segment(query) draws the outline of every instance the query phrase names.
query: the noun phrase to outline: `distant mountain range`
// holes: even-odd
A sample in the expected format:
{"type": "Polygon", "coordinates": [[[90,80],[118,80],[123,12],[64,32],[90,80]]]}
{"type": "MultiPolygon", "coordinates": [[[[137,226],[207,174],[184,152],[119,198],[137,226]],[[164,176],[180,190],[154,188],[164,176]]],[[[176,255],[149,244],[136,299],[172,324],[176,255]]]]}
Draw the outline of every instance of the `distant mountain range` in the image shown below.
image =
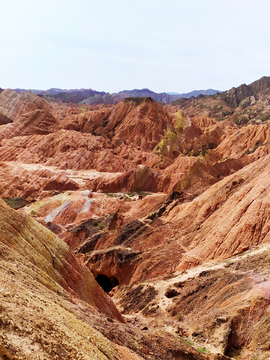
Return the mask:
{"type": "MultiPolygon", "coordinates": [[[[48,96],[56,100],[60,100],[67,103],[71,102],[79,104],[115,104],[119,102],[128,97],[152,97],[156,101],[162,103],[169,103],[174,101],[178,99],[185,98],[195,97],[199,95],[213,95],[220,91],[211,89],[205,90],[195,90],[191,92],[182,94],[176,93],[156,93],[146,88],[144,89],[124,90],[117,93],[100,92],[90,89],[69,89],[71,90],[64,89],[53,88],[46,90],[41,90],[31,89],[31,91],[39,95],[44,96],[48,96]]],[[[23,89],[13,89],[21,93],[29,90],[23,89]]]]}

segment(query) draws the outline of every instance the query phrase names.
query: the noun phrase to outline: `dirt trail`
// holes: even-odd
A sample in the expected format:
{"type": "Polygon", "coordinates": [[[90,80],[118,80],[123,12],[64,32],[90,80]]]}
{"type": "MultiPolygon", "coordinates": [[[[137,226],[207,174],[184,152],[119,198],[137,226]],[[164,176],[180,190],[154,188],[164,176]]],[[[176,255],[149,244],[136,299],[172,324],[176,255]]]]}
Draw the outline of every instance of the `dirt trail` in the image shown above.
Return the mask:
{"type": "Polygon", "coordinates": [[[176,283],[185,281],[188,279],[194,278],[204,271],[212,271],[222,269],[235,262],[247,257],[258,255],[266,251],[270,251],[270,243],[265,243],[254,248],[239,255],[221,261],[217,263],[211,262],[190,269],[183,272],[178,272],[174,273],[173,277],[169,279],[165,280],[161,280],[157,279],[152,281],[146,281],[147,284],[154,287],[158,292],[157,299],[159,306],[160,310],[166,313],[166,308],[171,304],[172,298],[168,298],[164,295],[168,289],[176,283]]]}

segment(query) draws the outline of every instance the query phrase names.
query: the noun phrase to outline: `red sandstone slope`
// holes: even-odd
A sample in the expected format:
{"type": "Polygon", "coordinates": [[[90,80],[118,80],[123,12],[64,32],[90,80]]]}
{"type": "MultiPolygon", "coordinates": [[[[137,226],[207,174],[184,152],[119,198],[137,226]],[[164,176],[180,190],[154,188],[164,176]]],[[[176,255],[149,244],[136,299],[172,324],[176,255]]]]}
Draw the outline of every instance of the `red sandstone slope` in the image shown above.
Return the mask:
{"type": "MultiPolygon", "coordinates": [[[[242,127],[231,121],[217,121],[215,110],[206,116],[202,106],[209,107],[221,106],[220,111],[226,110],[220,102],[201,99],[195,107],[169,114],[161,106],[150,99],[128,99],[114,106],[103,109],[59,104],[45,105],[29,94],[27,99],[6,91],[2,107],[13,119],[13,123],[0,126],[1,139],[0,146],[0,195],[5,198],[24,197],[35,202],[22,209],[64,239],[96,277],[100,275],[112,286],[115,300],[125,314],[141,318],[128,319],[135,327],[135,332],[143,328],[159,333],[161,343],[172,335],[178,345],[180,337],[191,337],[198,347],[245,359],[256,358],[269,359],[269,336],[262,337],[257,329],[260,325],[268,334],[269,276],[267,268],[267,246],[257,253],[257,247],[268,243],[269,163],[269,124],[251,124],[242,127]],[[245,251],[249,255],[251,267],[247,258],[238,257],[245,251]],[[160,336],[160,328],[166,329],[160,336]],[[264,344],[258,344],[261,336],[264,344]],[[198,116],[199,107],[203,112],[198,116]]],[[[82,269],[71,254],[74,270],[71,284],[60,277],[63,286],[74,291],[81,289],[74,286],[82,269]]],[[[149,337],[140,335],[141,342],[146,341],[147,347],[140,346],[139,356],[150,350],[149,337]]],[[[157,354],[169,359],[183,356],[183,352],[173,352],[167,357],[160,346],[157,354]]],[[[188,356],[198,356],[195,350],[187,349],[188,356]]],[[[118,343],[126,345],[129,339],[125,338],[118,343]]],[[[129,347],[134,351],[136,345],[129,347]]]]}
{"type": "Polygon", "coordinates": [[[42,109],[42,110],[38,109],[31,112],[24,114],[19,118],[12,123],[2,127],[0,130],[0,136],[4,138],[10,138],[18,136],[22,136],[36,134],[48,134],[57,131],[59,127],[55,118],[51,114],[48,110],[42,109]]]}
{"type": "MultiPolygon", "coordinates": [[[[101,215],[116,213],[115,217],[98,216],[98,194],[93,194],[91,198],[96,206],[87,210],[85,220],[76,218],[80,225],[70,228],[70,242],[75,245],[77,240],[77,252],[96,276],[100,274],[106,275],[112,282],[116,279],[120,282],[120,286],[116,287],[114,298],[124,313],[138,317],[138,312],[142,318],[137,325],[157,331],[159,327],[172,327],[172,331],[184,338],[188,337],[199,348],[205,348],[212,352],[222,352],[232,356],[241,354],[241,359],[249,359],[256,356],[266,360],[269,356],[268,317],[269,308],[268,231],[269,164],[270,158],[266,156],[215,184],[199,196],[193,199],[189,194],[175,194],[168,198],[163,194],[156,203],[151,197],[125,204],[125,208],[115,206],[119,200],[102,194],[105,207],[110,200],[112,205],[101,215]],[[255,248],[261,244],[265,244],[265,248],[255,248]],[[83,244],[78,243],[78,239],[83,239],[83,244]],[[264,336],[258,331],[261,326],[264,336]],[[155,325],[151,325],[156,318],[155,325]]],[[[79,210],[78,203],[71,199],[74,203],[74,208],[67,211],[63,210],[51,221],[63,225],[70,220],[71,210],[76,214],[79,210]]],[[[37,210],[37,214],[47,215],[54,208],[48,199],[42,210],[42,201],[37,210]]],[[[80,210],[84,208],[87,199],[80,202],[80,210]]],[[[34,203],[30,208],[35,211],[34,203]]]]}
{"type": "MultiPolygon", "coordinates": [[[[11,124],[1,126],[0,132],[4,138],[1,142],[0,161],[13,161],[31,164],[41,163],[47,166],[55,166],[62,169],[83,170],[94,169],[103,172],[120,172],[117,176],[108,177],[102,173],[92,181],[90,177],[86,188],[91,190],[116,191],[137,191],[141,190],[152,191],[166,191],[177,187],[182,178],[181,173],[170,181],[174,159],[178,156],[177,161],[194,180],[201,179],[205,182],[205,176],[199,171],[194,175],[194,164],[198,160],[184,157],[187,152],[191,155],[196,153],[205,157],[212,148],[220,144],[224,133],[213,120],[203,119],[193,123],[185,116],[179,120],[179,113],[174,118],[170,116],[154,101],[147,99],[139,102],[135,99],[122,102],[111,109],[87,111],[77,108],[61,119],[61,113],[56,112],[54,103],[52,111],[57,118],[46,110],[36,110],[21,116],[11,124]],[[69,130],[68,119],[74,113],[78,125],[70,127],[77,130],[69,130]],[[84,133],[90,131],[93,133],[84,133]]],[[[207,183],[212,183],[218,173],[211,168],[212,177],[207,183]]],[[[21,98],[17,96],[14,101],[20,103],[15,107],[20,107],[21,98]]],[[[35,183],[44,183],[44,180],[37,177],[35,183]]],[[[213,166],[206,158],[206,167],[213,166]]],[[[28,196],[29,192],[21,192],[21,196],[28,196]]],[[[29,188],[29,183],[22,184],[23,188],[29,188]]],[[[219,155],[215,155],[213,159],[220,159],[219,155]]]]}
{"type": "Polygon", "coordinates": [[[64,289],[74,295],[78,296],[85,301],[99,309],[109,316],[111,316],[121,321],[121,316],[115,308],[109,297],[104,294],[94,280],[92,275],[73,255],[69,250],[68,246],[63,242],[54,234],[39,224],[29,216],[15,211],[11,209],[0,199],[1,242],[3,251],[8,259],[7,254],[12,254],[12,258],[18,262],[22,261],[29,269],[31,275],[36,271],[36,280],[53,291],[63,291],[64,289]]]}
{"type": "MultiPolygon", "coordinates": [[[[100,228],[99,238],[96,238],[96,231],[85,236],[87,229],[79,231],[82,240],[89,242],[91,251],[83,251],[85,259],[94,273],[107,271],[111,275],[115,272],[122,278],[123,269],[118,267],[117,246],[123,250],[131,248],[140,255],[134,257],[135,266],[129,281],[138,281],[151,278],[158,274],[166,274],[178,269],[184,270],[195,265],[201,264],[205,261],[225,259],[261,243],[268,241],[267,206],[261,213],[258,209],[264,209],[264,202],[267,202],[269,179],[268,180],[270,157],[268,155],[227,177],[210,187],[200,195],[196,197],[187,192],[170,195],[148,196],[143,199],[129,202],[107,195],[99,195],[95,193],[87,193],[78,192],[76,196],[65,194],[58,198],[43,200],[37,205],[29,205],[27,209],[38,217],[45,220],[52,211],[68,201],[69,209],[62,209],[51,221],[57,226],[67,226],[71,228],[93,217],[104,225],[100,228]],[[102,216],[114,215],[117,225],[103,224],[102,216]],[[107,258],[108,264],[104,260],[107,255],[103,250],[112,246],[116,247],[107,258]],[[100,254],[101,262],[97,254],[92,258],[92,250],[102,250],[100,254]],[[236,244],[235,238],[239,239],[236,244]],[[99,212],[97,206],[101,207],[99,212]]],[[[60,230],[66,239],[71,237],[64,234],[67,228],[60,230]]]]}
{"type": "Polygon", "coordinates": [[[45,109],[49,110],[48,103],[40,97],[30,91],[22,94],[19,93],[10,89],[7,89],[0,93],[0,114],[4,115],[13,121],[17,120],[20,116],[31,111],[38,109],[45,109]]]}
{"type": "Polygon", "coordinates": [[[4,359],[55,359],[64,358],[72,360],[77,358],[89,360],[96,359],[130,359],[134,360],[145,359],[182,359],[186,357],[196,360],[223,360],[227,357],[208,354],[202,354],[169,333],[157,334],[145,333],[135,326],[121,323],[122,318],[109,297],[100,288],[91,274],[70,251],[67,245],[54,234],[39,224],[30,217],[11,209],[0,199],[0,224],[1,228],[0,241],[0,284],[1,288],[0,297],[1,320],[0,347],[0,356],[4,359]]]}

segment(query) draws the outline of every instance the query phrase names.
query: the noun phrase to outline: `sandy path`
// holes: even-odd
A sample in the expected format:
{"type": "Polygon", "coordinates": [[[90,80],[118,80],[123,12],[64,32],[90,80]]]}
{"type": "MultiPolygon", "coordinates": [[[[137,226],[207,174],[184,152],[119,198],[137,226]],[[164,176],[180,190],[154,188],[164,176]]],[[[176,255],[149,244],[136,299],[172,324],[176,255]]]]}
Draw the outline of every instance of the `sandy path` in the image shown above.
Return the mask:
{"type": "Polygon", "coordinates": [[[226,267],[230,264],[238,261],[244,258],[257,255],[262,253],[266,251],[269,252],[270,250],[270,243],[266,243],[258,246],[239,255],[221,261],[217,263],[207,263],[187,270],[183,272],[178,272],[174,273],[172,278],[165,280],[155,279],[151,281],[144,282],[149,285],[154,287],[158,292],[157,298],[160,309],[166,314],[166,308],[172,303],[172,298],[167,298],[165,295],[167,289],[174,285],[174,283],[187,281],[185,280],[189,279],[194,278],[204,271],[212,271],[221,269],[226,267]]]}

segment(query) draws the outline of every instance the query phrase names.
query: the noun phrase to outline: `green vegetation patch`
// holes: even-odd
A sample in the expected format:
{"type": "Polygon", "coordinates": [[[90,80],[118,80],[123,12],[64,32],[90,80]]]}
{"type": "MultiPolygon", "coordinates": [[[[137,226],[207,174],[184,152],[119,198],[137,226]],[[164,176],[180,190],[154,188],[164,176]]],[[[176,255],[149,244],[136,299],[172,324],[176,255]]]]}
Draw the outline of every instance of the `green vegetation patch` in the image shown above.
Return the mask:
{"type": "Polygon", "coordinates": [[[13,209],[18,209],[23,207],[29,204],[29,200],[28,202],[24,197],[15,197],[17,198],[12,198],[2,199],[13,209]]]}
{"type": "MultiPolygon", "coordinates": [[[[131,191],[133,192],[123,193],[106,193],[104,194],[110,197],[113,197],[126,200],[130,200],[132,198],[139,196],[142,198],[147,197],[145,196],[151,195],[151,193],[144,191],[135,191],[137,192],[131,191]]],[[[140,181],[143,176],[146,172],[147,175],[147,170],[150,168],[144,167],[136,174],[136,178],[134,182],[135,185],[136,183],[136,182],[140,181]]]]}
{"type": "Polygon", "coordinates": [[[187,126],[187,119],[183,117],[183,113],[180,109],[177,114],[177,123],[174,129],[172,130],[167,131],[166,135],[164,137],[157,146],[157,150],[160,155],[164,156],[168,156],[170,152],[177,148],[181,142],[182,135],[187,126]]]}
{"type": "Polygon", "coordinates": [[[181,340],[186,343],[187,343],[192,346],[194,345],[194,343],[188,340],[181,337],[180,336],[180,340],[181,340]]]}
{"type": "Polygon", "coordinates": [[[197,348],[197,351],[205,353],[211,353],[211,352],[203,347],[204,348],[197,348]]]}

